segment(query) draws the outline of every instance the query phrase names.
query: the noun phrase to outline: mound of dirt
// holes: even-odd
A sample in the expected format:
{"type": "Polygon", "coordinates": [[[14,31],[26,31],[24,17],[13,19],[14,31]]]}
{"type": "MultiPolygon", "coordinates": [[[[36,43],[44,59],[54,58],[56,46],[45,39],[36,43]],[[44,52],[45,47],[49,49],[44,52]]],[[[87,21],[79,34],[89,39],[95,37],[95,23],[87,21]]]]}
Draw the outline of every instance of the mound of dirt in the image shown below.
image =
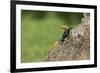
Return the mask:
{"type": "Polygon", "coordinates": [[[45,57],[43,61],[66,61],[70,60],[68,61],[73,60],[86,60],[90,59],[90,18],[89,14],[88,17],[85,13],[84,15],[84,19],[83,17],[82,20],[81,24],[80,24],[72,29],[70,32],[70,33],[69,37],[67,37],[62,45],[58,44],[56,47],[49,51],[47,56],[45,57]]]}

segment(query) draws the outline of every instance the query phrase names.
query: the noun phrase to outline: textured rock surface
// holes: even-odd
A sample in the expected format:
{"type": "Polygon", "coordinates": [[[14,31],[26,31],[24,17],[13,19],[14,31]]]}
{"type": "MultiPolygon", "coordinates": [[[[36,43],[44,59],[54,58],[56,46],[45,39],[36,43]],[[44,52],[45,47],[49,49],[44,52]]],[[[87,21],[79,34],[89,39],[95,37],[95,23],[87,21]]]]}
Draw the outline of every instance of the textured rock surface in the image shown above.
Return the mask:
{"type": "Polygon", "coordinates": [[[82,23],[75,27],[70,31],[70,33],[69,37],[65,39],[65,41],[62,45],[58,44],[56,47],[49,51],[47,56],[45,57],[43,61],[60,61],[75,60],[85,60],[90,59],[90,17],[85,15],[84,13],[84,18],[82,19],[82,23]]]}

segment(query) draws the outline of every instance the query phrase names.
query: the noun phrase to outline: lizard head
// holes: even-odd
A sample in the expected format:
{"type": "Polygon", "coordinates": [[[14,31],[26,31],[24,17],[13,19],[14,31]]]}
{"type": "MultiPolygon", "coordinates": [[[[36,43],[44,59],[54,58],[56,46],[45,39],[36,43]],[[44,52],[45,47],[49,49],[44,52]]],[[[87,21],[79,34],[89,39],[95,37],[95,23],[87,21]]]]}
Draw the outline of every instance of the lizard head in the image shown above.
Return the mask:
{"type": "Polygon", "coordinates": [[[70,28],[66,26],[62,26],[60,27],[64,30],[68,30],[70,28]]]}

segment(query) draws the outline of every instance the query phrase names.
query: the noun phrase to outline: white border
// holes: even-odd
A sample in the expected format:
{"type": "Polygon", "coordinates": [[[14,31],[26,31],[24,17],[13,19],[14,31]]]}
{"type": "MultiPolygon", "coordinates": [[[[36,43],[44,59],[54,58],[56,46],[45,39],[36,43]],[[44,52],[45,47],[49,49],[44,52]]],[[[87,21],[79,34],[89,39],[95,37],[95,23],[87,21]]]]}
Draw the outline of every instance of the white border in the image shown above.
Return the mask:
{"type": "Polygon", "coordinates": [[[46,67],[61,66],[66,66],[79,65],[94,64],[94,11],[93,9],[79,8],[62,7],[58,7],[44,6],[27,5],[16,5],[16,67],[17,69],[24,68],[33,68],[46,67]],[[30,10],[37,10],[48,11],[52,11],[67,12],[86,12],[90,13],[91,17],[90,15],[90,28],[91,26],[90,31],[90,46],[91,44],[90,49],[90,60],[73,61],[66,61],[52,62],[42,62],[36,63],[38,62],[30,63],[21,63],[21,9],[30,10]]]}

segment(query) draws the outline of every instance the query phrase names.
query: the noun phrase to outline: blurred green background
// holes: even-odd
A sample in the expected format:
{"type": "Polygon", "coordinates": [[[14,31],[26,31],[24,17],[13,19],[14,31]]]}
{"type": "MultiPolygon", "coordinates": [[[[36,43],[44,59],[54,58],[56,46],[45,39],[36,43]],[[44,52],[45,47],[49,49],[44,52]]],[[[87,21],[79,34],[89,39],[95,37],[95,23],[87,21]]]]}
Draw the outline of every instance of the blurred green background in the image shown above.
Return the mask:
{"type": "Polygon", "coordinates": [[[47,55],[48,51],[53,44],[61,38],[63,32],[60,27],[63,25],[67,25],[69,27],[73,27],[79,24],[80,22],[81,24],[81,20],[83,17],[83,13],[79,13],[65,12],[57,12],[45,11],[41,11],[25,10],[21,10],[21,37],[22,38],[21,43],[22,43],[21,46],[22,47],[21,50],[21,61],[22,63],[33,62],[42,62],[40,61],[44,59],[43,58],[47,55]]]}

